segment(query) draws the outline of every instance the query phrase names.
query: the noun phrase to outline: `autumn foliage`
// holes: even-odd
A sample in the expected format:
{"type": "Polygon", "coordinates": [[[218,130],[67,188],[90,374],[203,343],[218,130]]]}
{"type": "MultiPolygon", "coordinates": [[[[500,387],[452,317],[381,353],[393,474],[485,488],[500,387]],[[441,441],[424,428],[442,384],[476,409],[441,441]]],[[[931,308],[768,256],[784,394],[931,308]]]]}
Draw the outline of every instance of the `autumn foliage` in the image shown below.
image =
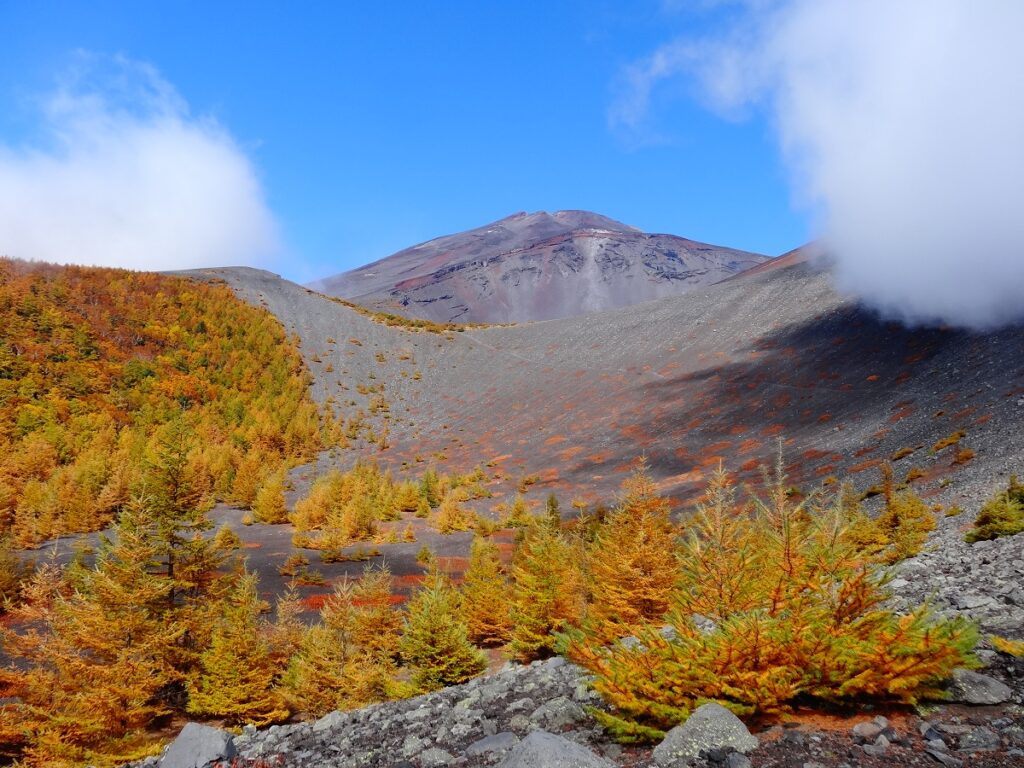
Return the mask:
{"type": "Polygon", "coordinates": [[[884,609],[885,579],[873,558],[865,555],[847,539],[842,509],[810,499],[793,504],[780,477],[767,498],[738,504],[726,472],[718,472],[709,490],[709,499],[689,522],[680,555],[679,578],[664,618],[644,623],[634,630],[635,641],[606,644],[603,637],[584,628],[569,630],[562,639],[567,654],[595,674],[594,687],[612,707],[611,712],[595,711],[599,720],[623,741],[656,739],[704,701],[715,700],[738,713],[785,711],[797,699],[817,698],[825,701],[871,697],[904,703],[942,694],[940,685],[957,666],[972,665],[976,631],[965,622],[939,620],[924,606],[902,617],[884,609]]]}
{"type": "Polygon", "coordinates": [[[400,647],[403,659],[412,669],[412,681],[420,691],[430,691],[446,686],[462,683],[480,674],[486,667],[486,660],[482,652],[470,643],[466,623],[460,612],[460,597],[444,574],[435,569],[431,573],[423,587],[415,594],[408,607],[408,612],[403,629],[400,647]]]}
{"type": "Polygon", "coordinates": [[[670,595],[676,581],[679,568],[677,558],[678,531],[671,519],[667,501],[658,495],[646,467],[642,464],[623,485],[619,503],[597,528],[587,551],[589,602],[587,609],[587,624],[593,632],[609,641],[628,634],[642,623],[659,619],[668,609],[670,595]]]}
{"type": "Polygon", "coordinates": [[[1019,482],[1017,476],[1012,476],[1006,488],[994,494],[983,506],[971,529],[964,538],[970,543],[1024,532],[1024,485],[1019,482]]]}
{"type": "Polygon", "coordinates": [[[478,536],[472,542],[469,561],[461,588],[462,600],[462,615],[466,622],[469,639],[479,645],[500,645],[509,638],[512,626],[508,597],[509,581],[499,557],[497,545],[485,538],[478,536]]]}
{"type": "Polygon", "coordinates": [[[282,464],[310,455],[320,446],[318,410],[308,396],[308,379],[299,355],[274,317],[237,299],[228,288],[163,275],[108,269],[51,266],[0,259],[0,535],[8,532],[21,544],[35,543],[61,533],[102,529],[141,491],[142,466],[162,425],[183,417],[195,439],[185,467],[203,504],[222,498],[252,502],[265,477],[282,464]]]}

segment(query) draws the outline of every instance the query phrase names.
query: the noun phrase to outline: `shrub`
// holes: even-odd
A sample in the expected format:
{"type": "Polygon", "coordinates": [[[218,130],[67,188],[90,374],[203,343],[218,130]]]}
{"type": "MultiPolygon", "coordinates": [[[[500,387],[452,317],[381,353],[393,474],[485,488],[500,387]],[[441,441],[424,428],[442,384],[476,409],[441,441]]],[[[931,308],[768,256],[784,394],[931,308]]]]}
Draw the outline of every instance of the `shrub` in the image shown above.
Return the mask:
{"type": "Polygon", "coordinates": [[[906,474],[904,482],[909,483],[922,478],[926,476],[926,472],[922,469],[918,467],[911,467],[906,474]]]}
{"type": "Polygon", "coordinates": [[[993,647],[998,651],[1005,654],[1019,658],[1024,658],[1024,640],[1015,640],[993,635],[989,639],[993,647]]]}
{"type": "Polygon", "coordinates": [[[300,553],[292,553],[278,569],[278,573],[282,576],[290,578],[296,577],[306,570],[309,565],[309,561],[307,557],[300,553]]]}
{"type": "Polygon", "coordinates": [[[636,630],[637,643],[605,645],[581,629],[565,633],[561,643],[572,659],[594,673],[593,686],[613,709],[609,712],[594,710],[599,721],[622,741],[656,740],[705,701],[716,701],[739,714],[786,711],[797,698],[836,700],[870,697],[910,703],[927,696],[942,696],[940,684],[958,666],[975,665],[971,651],[978,638],[974,627],[963,620],[938,620],[924,606],[902,617],[883,609],[885,576],[844,540],[844,516],[838,505],[812,506],[814,498],[795,504],[787,498],[781,476],[766,499],[736,506],[728,476],[720,470],[712,481],[708,503],[698,509],[690,525],[680,561],[680,581],[671,596],[671,609],[665,618],[672,631],[663,631],[660,620],[646,623],[636,630]],[[714,628],[703,632],[693,620],[696,613],[713,620],[714,628]]]}
{"type": "Polygon", "coordinates": [[[975,457],[975,452],[969,448],[958,449],[952,463],[955,465],[961,465],[966,463],[975,457]]]}
{"type": "Polygon", "coordinates": [[[878,487],[885,500],[885,505],[877,519],[872,519],[862,511],[849,486],[844,486],[839,503],[844,519],[844,540],[862,554],[890,565],[919,553],[927,540],[928,533],[936,528],[935,515],[918,495],[908,488],[897,490],[895,484],[891,465],[885,464],[882,468],[883,481],[878,487]]]}
{"type": "Polygon", "coordinates": [[[961,441],[966,435],[965,431],[960,430],[936,442],[932,448],[932,453],[936,453],[950,446],[955,445],[961,441]]]}
{"type": "Polygon", "coordinates": [[[225,522],[217,531],[213,540],[214,546],[218,549],[227,552],[235,550],[240,548],[242,544],[241,540],[237,533],[225,522]]]}
{"type": "Polygon", "coordinates": [[[1019,483],[1017,477],[1012,475],[1006,489],[997,493],[984,504],[975,520],[973,528],[967,533],[965,540],[970,543],[1016,534],[1024,531],[1024,484],[1019,483]]]}
{"type": "Polygon", "coordinates": [[[424,544],[418,551],[415,559],[418,564],[425,568],[429,568],[436,562],[436,558],[433,552],[428,545],[424,544]]]}
{"type": "Polygon", "coordinates": [[[448,492],[445,496],[438,508],[434,525],[441,534],[448,534],[460,531],[467,531],[473,527],[473,517],[467,513],[457,499],[455,492],[448,492]]]}
{"type": "Polygon", "coordinates": [[[902,490],[888,497],[886,508],[877,520],[878,525],[886,537],[889,544],[884,555],[885,562],[892,564],[920,553],[927,539],[928,533],[936,528],[936,523],[934,515],[925,503],[912,490],[902,490]]]}
{"type": "Polygon", "coordinates": [[[535,522],[535,516],[530,513],[527,503],[521,494],[517,494],[512,503],[511,507],[503,521],[503,526],[507,528],[527,528],[535,522]]]}

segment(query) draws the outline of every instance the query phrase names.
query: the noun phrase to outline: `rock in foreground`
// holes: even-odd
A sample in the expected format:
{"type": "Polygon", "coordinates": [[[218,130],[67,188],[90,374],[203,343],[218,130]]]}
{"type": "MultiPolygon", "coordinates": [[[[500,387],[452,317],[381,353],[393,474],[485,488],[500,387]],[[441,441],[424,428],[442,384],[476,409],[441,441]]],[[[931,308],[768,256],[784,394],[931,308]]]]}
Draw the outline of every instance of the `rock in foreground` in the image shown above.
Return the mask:
{"type": "Polygon", "coordinates": [[[683,724],[672,729],[654,750],[653,755],[655,762],[660,766],[667,766],[678,760],[692,758],[714,749],[732,749],[738,752],[747,752],[756,748],[759,742],[736,715],[717,703],[709,703],[697,708],[683,724]]]}
{"type": "Polygon", "coordinates": [[[231,734],[208,726],[195,723],[188,723],[168,747],[159,763],[160,768],[201,768],[220,761],[232,759],[237,754],[231,734]]]}
{"type": "Polygon", "coordinates": [[[539,730],[531,733],[516,746],[501,763],[499,768],[614,768],[613,764],[598,756],[588,749],[565,738],[539,730]]]}
{"type": "Polygon", "coordinates": [[[959,669],[954,672],[953,680],[950,689],[951,700],[974,705],[995,705],[1009,701],[1012,695],[1011,689],[1003,683],[987,675],[964,669],[959,669]]]}

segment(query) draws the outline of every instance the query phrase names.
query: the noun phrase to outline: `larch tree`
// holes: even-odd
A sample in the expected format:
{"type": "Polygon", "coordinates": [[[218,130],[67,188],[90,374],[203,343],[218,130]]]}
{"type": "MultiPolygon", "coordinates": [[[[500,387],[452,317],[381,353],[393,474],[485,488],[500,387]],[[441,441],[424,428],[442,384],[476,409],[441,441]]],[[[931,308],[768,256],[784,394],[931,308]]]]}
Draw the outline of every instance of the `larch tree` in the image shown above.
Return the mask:
{"type": "Polygon", "coordinates": [[[154,609],[166,619],[182,629],[175,642],[167,648],[170,663],[179,673],[177,684],[183,684],[198,662],[198,655],[209,642],[221,599],[233,583],[233,577],[219,575],[218,570],[227,562],[227,553],[204,535],[212,526],[192,482],[188,457],[193,445],[183,416],[171,421],[158,433],[142,471],[138,493],[128,505],[127,516],[153,551],[155,572],[163,576],[167,585],[165,602],[154,609]]]}
{"type": "Polygon", "coordinates": [[[354,607],[352,637],[355,644],[370,655],[375,662],[390,670],[398,653],[402,623],[402,614],[393,605],[393,581],[391,573],[386,564],[379,567],[367,566],[352,592],[352,599],[354,607]]]}
{"type": "Polygon", "coordinates": [[[623,484],[619,503],[596,528],[594,539],[587,552],[590,599],[586,618],[607,641],[630,634],[632,628],[643,622],[657,619],[667,611],[671,592],[678,577],[678,539],[667,501],[658,495],[645,465],[641,465],[623,484]]]}
{"type": "Polygon", "coordinates": [[[255,521],[267,524],[279,524],[288,522],[288,514],[284,494],[286,482],[286,474],[284,466],[270,474],[262,484],[256,494],[252,510],[255,521]]]}
{"type": "Polygon", "coordinates": [[[178,641],[184,629],[164,614],[170,581],[150,571],[158,550],[129,512],[124,512],[110,539],[103,538],[95,566],[72,565],[65,580],[53,566],[43,566],[25,588],[25,600],[13,611],[18,630],[2,629],[4,651],[17,662],[1,676],[15,702],[2,719],[23,732],[26,761],[47,764],[63,761],[108,764],[130,760],[149,753],[154,745],[144,729],[156,718],[169,711],[158,694],[177,678],[168,661],[168,648],[178,641]]]}
{"type": "Polygon", "coordinates": [[[513,557],[512,569],[511,616],[512,625],[510,649],[517,658],[526,661],[553,654],[557,643],[555,634],[579,622],[582,617],[584,600],[584,584],[579,551],[556,526],[546,519],[536,521],[526,529],[513,557]]]}
{"type": "Polygon", "coordinates": [[[223,557],[202,534],[212,526],[201,503],[201,497],[192,484],[189,469],[189,453],[193,445],[183,416],[166,425],[158,435],[144,469],[139,496],[132,502],[138,511],[134,517],[140,525],[148,527],[148,537],[155,547],[157,557],[165,567],[165,573],[171,585],[168,595],[168,604],[172,606],[183,596],[195,596],[202,589],[205,578],[222,563],[223,557]]]}
{"type": "Polygon", "coordinates": [[[312,626],[304,633],[300,647],[291,660],[286,678],[288,692],[295,708],[310,716],[318,717],[337,709],[348,709],[359,704],[350,703],[351,681],[351,659],[346,655],[344,646],[338,643],[335,633],[322,622],[312,626]]]}
{"type": "Polygon", "coordinates": [[[940,695],[942,683],[957,666],[977,664],[971,652],[978,631],[966,621],[937,619],[926,605],[900,616],[885,609],[884,577],[876,562],[854,549],[844,535],[845,515],[836,505],[822,506],[815,495],[794,503],[788,495],[781,469],[765,498],[753,498],[750,505],[735,506],[729,477],[720,469],[713,482],[709,500],[690,521],[680,557],[680,578],[665,617],[643,623],[634,633],[638,643],[608,643],[585,628],[569,630],[560,640],[570,658],[593,673],[593,686],[612,707],[594,714],[613,735],[624,741],[657,740],[705,701],[715,701],[739,714],[784,712],[800,699],[837,700],[871,698],[912,704],[923,697],[940,695]],[[696,614],[712,619],[712,628],[698,625],[696,614]]]}
{"type": "Polygon", "coordinates": [[[440,533],[445,534],[468,530],[472,527],[472,519],[466,512],[458,500],[454,492],[447,492],[441,502],[436,513],[435,526],[440,533]]]}
{"type": "Polygon", "coordinates": [[[319,715],[335,709],[350,709],[391,698],[394,688],[394,669],[393,650],[396,645],[397,613],[382,616],[383,604],[390,601],[390,574],[385,570],[367,570],[362,586],[345,581],[338,584],[321,609],[319,623],[308,629],[288,671],[288,685],[297,707],[310,714],[319,715]],[[374,633],[374,620],[381,620],[380,633],[374,633]]]}
{"type": "Polygon", "coordinates": [[[550,493],[546,499],[545,504],[545,512],[552,524],[560,526],[561,524],[561,513],[559,501],[554,493],[550,493]]]}
{"type": "Polygon", "coordinates": [[[283,673],[291,659],[300,649],[306,629],[301,617],[303,606],[294,585],[289,585],[283,594],[279,596],[276,602],[275,617],[269,628],[268,639],[271,655],[278,669],[283,673]]]}
{"type": "Polygon", "coordinates": [[[486,659],[482,652],[469,643],[467,625],[460,614],[457,594],[446,577],[435,568],[409,602],[400,648],[404,663],[412,668],[412,683],[423,691],[432,691],[446,686],[460,684],[482,673],[486,668],[486,659]]]}
{"type": "Polygon", "coordinates": [[[188,683],[188,711],[195,714],[223,718],[231,724],[264,725],[286,719],[291,713],[276,686],[280,669],[273,656],[273,650],[268,640],[268,628],[260,616],[264,606],[258,595],[256,574],[244,572],[224,601],[208,647],[200,655],[198,672],[188,683]]]}
{"type": "Polygon", "coordinates": [[[431,508],[437,507],[440,502],[439,479],[436,471],[431,468],[424,473],[421,479],[419,491],[422,499],[424,499],[431,508]]]}
{"type": "Polygon", "coordinates": [[[466,622],[469,639],[479,645],[501,644],[508,639],[511,629],[508,595],[509,583],[499,558],[497,546],[491,540],[478,536],[472,542],[469,561],[461,587],[462,605],[461,613],[466,622]]]}

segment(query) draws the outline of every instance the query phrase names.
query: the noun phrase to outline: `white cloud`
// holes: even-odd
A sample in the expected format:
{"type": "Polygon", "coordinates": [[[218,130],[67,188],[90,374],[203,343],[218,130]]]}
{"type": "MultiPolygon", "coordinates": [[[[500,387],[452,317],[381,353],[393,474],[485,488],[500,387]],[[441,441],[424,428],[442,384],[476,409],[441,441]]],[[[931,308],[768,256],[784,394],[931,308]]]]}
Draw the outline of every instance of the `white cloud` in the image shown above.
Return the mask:
{"type": "Polygon", "coordinates": [[[642,114],[658,81],[683,70],[696,77],[723,110],[752,105],[767,108],[792,171],[798,195],[823,211],[823,237],[836,259],[837,284],[888,314],[917,322],[944,322],[983,329],[1024,318],[1024,52],[1019,33],[1024,27],[1024,3],[1014,0],[969,3],[962,0],[791,0],[752,3],[727,34],[715,40],[677,41],[646,65],[636,90],[636,114],[642,114]]]}
{"type": "Polygon", "coordinates": [[[58,88],[42,100],[38,142],[32,146],[0,145],[0,254],[26,259],[156,270],[232,264],[263,264],[279,252],[278,230],[253,164],[225,128],[212,118],[192,116],[185,101],[152,67],[125,59],[82,55],[58,88]]]}

